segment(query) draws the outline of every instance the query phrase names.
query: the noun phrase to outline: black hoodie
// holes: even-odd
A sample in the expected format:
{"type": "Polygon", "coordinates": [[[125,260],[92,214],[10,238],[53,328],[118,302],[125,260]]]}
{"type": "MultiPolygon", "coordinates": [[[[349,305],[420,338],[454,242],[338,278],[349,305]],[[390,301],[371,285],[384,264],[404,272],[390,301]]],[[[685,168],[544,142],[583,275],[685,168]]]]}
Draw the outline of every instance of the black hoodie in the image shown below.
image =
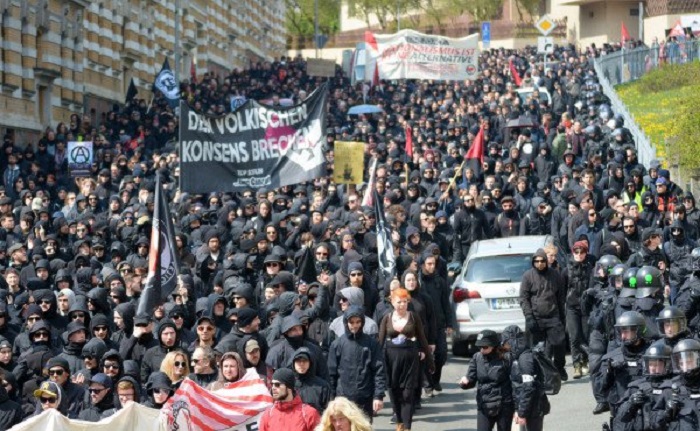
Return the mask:
{"type": "Polygon", "coordinates": [[[295,390],[299,395],[303,403],[313,406],[321,415],[331,398],[331,391],[329,383],[315,375],[315,359],[309,349],[305,347],[301,347],[295,351],[292,362],[290,365],[296,376],[295,390]],[[305,358],[309,360],[309,368],[306,373],[300,374],[294,366],[294,362],[299,358],[305,358]]]}
{"type": "Polygon", "coordinates": [[[542,249],[538,249],[532,257],[533,263],[533,267],[525,272],[522,278],[520,288],[520,304],[526,319],[539,319],[560,318],[563,323],[564,319],[565,307],[564,309],[566,290],[562,278],[559,271],[551,269],[546,266],[543,270],[539,270],[534,267],[534,260],[540,258],[547,260],[546,252],[542,249]]]}
{"type": "Polygon", "coordinates": [[[364,326],[365,317],[363,308],[351,305],[344,313],[344,322],[346,329],[346,333],[331,344],[328,356],[328,369],[332,396],[344,396],[361,405],[371,399],[382,400],[386,389],[386,381],[382,349],[376,339],[365,334],[361,328],[354,334],[349,331],[347,323],[351,317],[360,317],[364,326]]]}
{"type": "Polygon", "coordinates": [[[141,367],[141,381],[147,381],[152,372],[160,370],[160,366],[166,354],[179,348],[179,341],[177,329],[175,323],[169,319],[163,319],[156,329],[157,339],[160,344],[149,349],[142,360],[141,367]],[[166,328],[173,328],[176,334],[176,338],[172,347],[168,347],[162,344],[161,335],[166,328]]]}

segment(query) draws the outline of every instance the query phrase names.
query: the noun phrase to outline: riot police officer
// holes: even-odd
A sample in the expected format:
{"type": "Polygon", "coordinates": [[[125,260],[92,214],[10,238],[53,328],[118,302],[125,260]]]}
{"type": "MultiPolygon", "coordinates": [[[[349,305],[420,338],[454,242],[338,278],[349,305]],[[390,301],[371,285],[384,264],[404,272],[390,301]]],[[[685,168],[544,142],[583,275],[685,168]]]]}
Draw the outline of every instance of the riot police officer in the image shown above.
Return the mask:
{"type": "Polygon", "coordinates": [[[697,334],[700,329],[700,247],[692,249],[688,263],[693,274],[682,284],[672,304],[676,306],[685,314],[688,323],[689,329],[693,334],[697,334]]]}
{"type": "Polygon", "coordinates": [[[672,348],[681,340],[686,338],[690,338],[690,334],[688,330],[686,316],[678,307],[672,306],[668,306],[661,311],[656,319],[658,331],[663,338],[664,343],[672,348]]]}
{"type": "Polygon", "coordinates": [[[615,308],[615,314],[616,318],[627,311],[634,311],[636,288],[637,287],[636,280],[636,274],[639,268],[635,267],[627,268],[622,277],[622,288],[618,295],[615,308]]]}
{"type": "Polygon", "coordinates": [[[684,431],[696,430],[700,428],[700,419],[697,414],[700,407],[700,342],[693,339],[685,339],[678,342],[673,349],[672,356],[673,370],[678,376],[669,381],[667,380],[662,386],[662,400],[657,404],[661,413],[657,417],[651,429],[670,429],[684,431]]]}
{"type": "MultiPolygon", "coordinates": [[[[589,319],[590,334],[589,339],[589,365],[591,376],[599,371],[602,357],[608,351],[609,335],[613,333],[615,300],[617,296],[615,288],[610,286],[609,279],[609,274],[615,266],[621,263],[615,255],[604,255],[599,260],[596,266],[593,286],[586,291],[584,302],[589,319]]],[[[610,410],[606,395],[598,390],[591,378],[592,390],[597,403],[592,414],[600,414],[610,410]]]]}
{"type": "Polygon", "coordinates": [[[672,348],[660,340],[651,345],[646,351],[642,358],[643,377],[631,382],[625,394],[612,427],[615,430],[643,431],[651,429],[651,424],[657,422],[656,416],[660,413],[652,409],[658,404],[663,391],[659,388],[672,376],[672,366],[671,362],[672,348]]]}
{"type": "Polygon", "coordinates": [[[622,314],[617,320],[615,327],[616,337],[621,345],[603,356],[600,368],[593,378],[593,384],[599,392],[605,395],[614,418],[617,408],[630,382],[642,376],[642,356],[648,345],[647,341],[644,337],[646,330],[646,323],[644,317],[639,312],[631,311],[622,314]]]}
{"type": "Polygon", "coordinates": [[[664,285],[662,272],[658,268],[650,266],[644,266],[638,270],[636,277],[635,310],[644,316],[647,323],[648,332],[647,337],[655,339],[659,337],[656,324],[656,318],[663,308],[664,300],[664,285]]]}

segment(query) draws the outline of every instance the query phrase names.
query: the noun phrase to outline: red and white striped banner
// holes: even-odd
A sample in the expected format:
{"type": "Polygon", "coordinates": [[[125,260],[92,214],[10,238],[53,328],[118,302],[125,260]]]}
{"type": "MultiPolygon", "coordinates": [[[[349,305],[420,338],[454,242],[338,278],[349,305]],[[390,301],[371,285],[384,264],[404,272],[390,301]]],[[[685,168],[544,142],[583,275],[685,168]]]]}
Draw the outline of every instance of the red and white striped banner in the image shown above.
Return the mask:
{"type": "Polygon", "coordinates": [[[224,389],[212,392],[205,389],[189,379],[185,380],[173,396],[161,410],[162,417],[167,418],[167,431],[193,431],[206,430],[215,431],[256,429],[260,414],[272,406],[273,400],[266,386],[255,370],[250,369],[242,379],[229,385],[224,389]]]}

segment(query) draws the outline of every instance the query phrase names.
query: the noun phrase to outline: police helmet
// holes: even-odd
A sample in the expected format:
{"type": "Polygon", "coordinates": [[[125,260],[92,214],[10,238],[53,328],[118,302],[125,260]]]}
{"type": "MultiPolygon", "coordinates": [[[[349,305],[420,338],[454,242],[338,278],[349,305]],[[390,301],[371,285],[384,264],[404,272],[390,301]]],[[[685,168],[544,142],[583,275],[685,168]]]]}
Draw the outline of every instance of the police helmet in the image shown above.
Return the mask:
{"type": "Polygon", "coordinates": [[[652,266],[644,266],[637,271],[636,278],[637,288],[635,298],[643,298],[651,296],[659,289],[663,288],[662,272],[657,268],[652,266]]]}
{"type": "Polygon", "coordinates": [[[661,340],[654,343],[647,349],[642,358],[643,362],[643,373],[647,376],[669,376],[672,372],[672,364],[671,358],[673,350],[661,340]]]}
{"type": "Polygon", "coordinates": [[[689,377],[697,375],[700,368],[700,342],[694,339],[684,339],[679,341],[673,349],[672,356],[673,371],[689,377]]]}
{"type": "Polygon", "coordinates": [[[692,250],[690,257],[691,255],[691,269],[694,271],[700,271],[700,247],[697,247],[692,250]]]}
{"type": "Polygon", "coordinates": [[[618,317],[615,326],[616,335],[618,339],[626,345],[633,345],[640,339],[643,337],[646,331],[646,322],[643,315],[635,311],[627,311],[618,317]]]}
{"type": "Polygon", "coordinates": [[[609,280],[611,285],[617,288],[621,288],[623,285],[623,278],[624,274],[628,268],[626,264],[619,263],[613,267],[610,271],[609,276],[609,280]]]}
{"type": "Polygon", "coordinates": [[[659,329],[659,332],[663,337],[671,339],[675,338],[687,331],[687,319],[684,312],[675,306],[668,306],[661,311],[656,319],[657,325],[659,329]]]}
{"type": "Polygon", "coordinates": [[[603,269],[606,276],[609,275],[612,270],[616,265],[621,264],[621,262],[617,256],[611,255],[603,255],[598,261],[598,267],[603,269]]]}
{"type": "Polygon", "coordinates": [[[639,268],[636,267],[632,267],[627,269],[623,275],[622,283],[623,287],[619,293],[619,297],[635,297],[636,289],[637,285],[636,274],[639,268]]]}

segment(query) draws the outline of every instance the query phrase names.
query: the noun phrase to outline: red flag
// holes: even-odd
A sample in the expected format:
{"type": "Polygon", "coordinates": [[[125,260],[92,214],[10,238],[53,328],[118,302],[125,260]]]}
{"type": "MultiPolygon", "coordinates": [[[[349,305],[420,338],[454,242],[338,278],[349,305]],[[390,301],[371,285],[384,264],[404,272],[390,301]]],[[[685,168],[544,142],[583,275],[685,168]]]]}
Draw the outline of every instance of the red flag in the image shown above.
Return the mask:
{"type": "Polygon", "coordinates": [[[517,87],[521,87],[522,80],[514,64],[512,59],[510,59],[509,62],[509,66],[511,75],[514,82],[517,87]]]}
{"type": "Polygon", "coordinates": [[[481,126],[470,147],[467,153],[465,158],[468,160],[473,159],[478,159],[479,163],[483,165],[484,157],[484,131],[483,126],[481,126]]]}
{"type": "Polygon", "coordinates": [[[621,43],[623,43],[623,44],[628,41],[631,41],[632,39],[626,26],[623,21],[622,23],[621,21],[621,43]]]}
{"type": "MultiPolygon", "coordinates": [[[[480,126],[479,130],[472,143],[465,157],[466,167],[470,167],[477,176],[480,175],[484,161],[485,145],[484,131],[483,126],[480,126]]],[[[464,168],[462,174],[464,177],[464,168]]]]}
{"type": "Polygon", "coordinates": [[[197,80],[196,65],[194,58],[191,61],[190,74],[191,76],[190,81],[191,79],[191,83],[196,84],[197,80]]]}
{"type": "Polygon", "coordinates": [[[408,124],[405,128],[405,151],[407,156],[412,160],[413,154],[412,130],[412,129],[408,124]]]}

